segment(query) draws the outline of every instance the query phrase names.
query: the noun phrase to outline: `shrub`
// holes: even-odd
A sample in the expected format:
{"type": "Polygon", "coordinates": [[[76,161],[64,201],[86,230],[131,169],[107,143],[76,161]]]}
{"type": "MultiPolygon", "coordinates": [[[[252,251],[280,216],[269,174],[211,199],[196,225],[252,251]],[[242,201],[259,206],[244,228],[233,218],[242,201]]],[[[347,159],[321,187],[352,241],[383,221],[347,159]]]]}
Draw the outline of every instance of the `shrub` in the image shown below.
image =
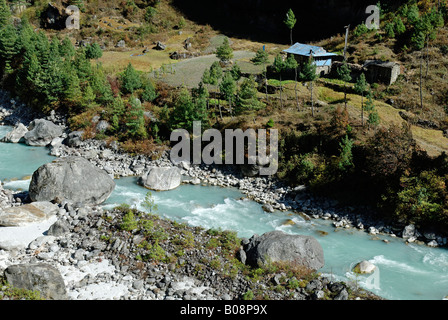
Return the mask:
{"type": "Polygon", "coordinates": [[[435,171],[424,171],[416,176],[408,176],[404,175],[400,180],[402,188],[397,195],[397,205],[395,213],[398,218],[403,218],[410,222],[417,224],[442,224],[446,225],[448,222],[448,208],[444,207],[448,199],[448,193],[446,189],[446,177],[438,176],[435,171]]]}
{"type": "Polygon", "coordinates": [[[356,37],[360,37],[362,35],[366,34],[369,30],[365,24],[364,23],[357,25],[353,32],[354,36],[356,37]]]}
{"type": "Polygon", "coordinates": [[[254,294],[252,290],[248,290],[247,292],[243,294],[242,299],[245,300],[253,300],[254,298],[254,294]]]}
{"type": "Polygon", "coordinates": [[[138,224],[137,220],[135,218],[133,210],[128,210],[128,212],[123,216],[121,225],[120,226],[121,229],[127,231],[132,231],[136,229],[138,224]]]}

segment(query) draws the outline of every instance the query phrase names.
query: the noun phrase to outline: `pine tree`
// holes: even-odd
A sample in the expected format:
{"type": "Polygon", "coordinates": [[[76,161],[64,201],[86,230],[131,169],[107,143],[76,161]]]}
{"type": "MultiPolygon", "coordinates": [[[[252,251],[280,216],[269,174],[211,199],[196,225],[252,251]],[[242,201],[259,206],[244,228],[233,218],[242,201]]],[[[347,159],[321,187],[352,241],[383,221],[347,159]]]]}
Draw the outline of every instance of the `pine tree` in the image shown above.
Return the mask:
{"type": "Polygon", "coordinates": [[[217,48],[216,55],[222,62],[226,62],[230,61],[233,57],[233,49],[230,47],[229,40],[227,37],[225,37],[222,45],[217,48]]]}
{"type": "Polygon", "coordinates": [[[73,61],[74,66],[81,84],[87,83],[92,75],[93,71],[92,70],[92,66],[90,62],[86,57],[85,53],[85,49],[82,47],[78,49],[77,48],[75,55],[75,57],[73,61]]]}
{"type": "Polygon", "coordinates": [[[143,139],[147,138],[147,132],[145,126],[144,113],[144,109],[139,99],[132,95],[129,102],[129,106],[128,115],[126,119],[126,125],[128,129],[127,135],[132,139],[136,140],[143,139]]]}
{"type": "Polygon", "coordinates": [[[193,124],[194,121],[200,121],[204,123],[208,122],[208,119],[205,101],[205,96],[199,96],[193,97],[186,88],[182,88],[180,92],[175,101],[174,105],[174,109],[170,116],[169,123],[171,130],[182,128],[192,132],[193,124]]]}
{"type": "Polygon", "coordinates": [[[354,141],[349,138],[346,134],[339,145],[340,147],[340,153],[338,165],[339,169],[343,171],[347,171],[348,169],[353,167],[353,157],[352,150],[354,142],[354,141]]]}
{"type": "Polygon", "coordinates": [[[283,108],[282,91],[282,74],[286,69],[286,65],[281,55],[279,53],[275,58],[273,64],[274,71],[279,74],[280,94],[280,101],[283,108]]]}
{"type": "Polygon", "coordinates": [[[110,105],[111,123],[111,127],[112,131],[116,132],[118,131],[120,127],[120,123],[125,112],[125,105],[123,100],[122,99],[120,93],[118,96],[114,98],[114,99],[110,105]]]}
{"type": "Polygon", "coordinates": [[[304,81],[309,82],[310,86],[310,91],[312,115],[314,118],[314,106],[313,91],[313,87],[314,81],[318,79],[319,75],[316,71],[316,66],[314,62],[313,64],[313,60],[308,61],[310,62],[305,63],[300,74],[300,78],[304,81]]]}
{"type": "Polygon", "coordinates": [[[361,95],[361,121],[363,127],[364,125],[364,105],[363,101],[365,92],[366,92],[367,86],[366,78],[364,73],[362,73],[358,79],[354,87],[355,91],[359,94],[361,95]]]}
{"type": "Polygon", "coordinates": [[[235,63],[232,67],[230,71],[230,73],[235,81],[239,81],[241,79],[242,73],[241,69],[238,63],[235,63]]]}
{"type": "Polygon", "coordinates": [[[297,21],[293,12],[292,9],[289,9],[286,15],[286,17],[284,21],[284,23],[290,30],[290,37],[291,45],[293,45],[293,42],[292,31],[297,21]]]}
{"type": "Polygon", "coordinates": [[[75,56],[76,51],[71,41],[68,37],[65,37],[62,41],[59,47],[59,54],[67,59],[71,59],[74,55],[75,56]]]}
{"type": "Polygon", "coordinates": [[[90,85],[91,85],[94,92],[97,97],[97,102],[101,104],[106,105],[113,101],[113,95],[111,87],[109,82],[107,79],[101,64],[97,64],[96,66],[92,67],[92,74],[89,80],[90,85]]]}
{"type": "Polygon", "coordinates": [[[82,94],[80,85],[80,81],[70,61],[64,61],[63,74],[64,76],[62,81],[63,91],[64,98],[69,102],[76,105],[81,100],[82,94]]]}
{"type": "Polygon", "coordinates": [[[263,72],[265,80],[265,87],[266,101],[268,101],[268,90],[267,71],[267,65],[269,62],[269,56],[266,50],[260,49],[258,49],[255,56],[251,61],[256,65],[262,65],[264,66],[264,70],[263,72]]]}
{"type": "Polygon", "coordinates": [[[143,92],[142,91],[141,98],[145,101],[150,102],[154,101],[157,97],[158,95],[154,86],[154,85],[150,79],[146,76],[142,76],[141,80],[143,92]]]}
{"type": "Polygon", "coordinates": [[[385,29],[386,35],[387,37],[392,39],[395,38],[395,27],[394,23],[391,22],[386,24],[385,29]]]}
{"type": "MultiPolygon", "coordinates": [[[[216,98],[216,93],[217,87],[221,78],[222,78],[223,72],[221,67],[218,61],[215,61],[211,66],[209,70],[209,84],[216,87],[214,98],[216,98]]],[[[220,117],[222,121],[222,113],[221,106],[219,100],[218,101],[218,105],[220,113],[220,117]]]]}
{"type": "Polygon", "coordinates": [[[0,0],[0,30],[7,26],[10,22],[11,14],[9,6],[6,1],[7,0],[0,0]]]}
{"type": "Polygon", "coordinates": [[[372,125],[375,126],[380,122],[380,119],[375,107],[373,100],[373,94],[370,88],[367,94],[367,101],[365,106],[365,110],[369,112],[368,120],[367,121],[369,129],[372,125]]]}
{"type": "Polygon", "coordinates": [[[238,112],[242,112],[248,110],[256,110],[262,107],[262,103],[257,99],[257,84],[252,76],[248,78],[245,78],[241,84],[240,88],[238,92],[238,112]]]}
{"type": "Polygon", "coordinates": [[[89,45],[88,44],[86,51],[86,58],[89,59],[98,59],[102,57],[103,53],[103,52],[100,46],[96,43],[93,44],[89,45]]]}
{"type": "Polygon", "coordinates": [[[232,111],[232,107],[235,93],[237,88],[236,83],[231,73],[230,72],[226,72],[221,82],[219,87],[220,91],[224,94],[225,99],[228,101],[229,105],[229,109],[233,117],[232,111]]]}
{"type": "Polygon", "coordinates": [[[34,42],[33,44],[35,34],[33,29],[29,22],[28,18],[24,15],[21,20],[21,22],[19,26],[19,30],[18,41],[16,41],[17,51],[18,52],[19,52],[23,55],[26,51],[30,50],[34,50],[34,42]]]}
{"type": "Polygon", "coordinates": [[[294,55],[290,54],[292,55],[288,55],[287,59],[285,61],[285,68],[290,70],[293,69],[295,73],[295,84],[294,88],[297,107],[298,109],[299,107],[299,102],[297,88],[298,83],[297,79],[298,75],[298,71],[297,69],[298,65],[297,61],[294,56],[294,55]]]}
{"type": "Polygon", "coordinates": [[[135,90],[140,89],[142,85],[139,74],[138,73],[134,68],[130,62],[127,67],[120,77],[121,86],[121,90],[124,94],[128,94],[128,93],[132,94],[135,90]]]}
{"type": "Polygon", "coordinates": [[[397,16],[394,21],[395,26],[395,30],[398,35],[404,34],[406,31],[406,26],[405,26],[401,17],[397,16]]]}
{"type": "Polygon", "coordinates": [[[11,64],[14,56],[18,53],[16,43],[18,40],[17,30],[15,28],[12,24],[9,24],[0,30],[0,67],[2,71],[6,74],[12,72],[11,64]]]}
{"type": "Polygon", "coordinates": [[[340,80],[344,81],[344,94],[345,108],[347,108],[347,83],[351,81],[352,80],[351,76],[351,72],[346,61],[343,62],[343,63],[337,70],[338,75],[340,80]]]}

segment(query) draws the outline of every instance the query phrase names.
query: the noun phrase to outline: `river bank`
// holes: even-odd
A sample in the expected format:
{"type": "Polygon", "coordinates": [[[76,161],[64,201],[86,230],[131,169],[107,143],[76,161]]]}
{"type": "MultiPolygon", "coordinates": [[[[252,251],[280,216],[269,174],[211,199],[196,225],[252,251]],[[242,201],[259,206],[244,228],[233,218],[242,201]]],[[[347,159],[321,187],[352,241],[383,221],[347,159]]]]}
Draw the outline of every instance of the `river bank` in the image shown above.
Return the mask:
{"type": "MultiPolygon", "coordinates": [[[[92,139],[86,140],[81,139],[83,132],[68,132],[64,116],[52,114],[44,118],[62,127],[65,131],[61,138],[54,139],[49,146],[50,154],[56,157],[81,156],[105,171],[114,178],[133,176],[142,176],[150,167],[178,167],[183,177],[182,183],[186,183],[236,188],[252,200],[262,204],[266,212],[271,212],[275,210],[292,211],[307,219],[316,219],[333,220],[335,228],[354,228],[365,231],[372,235],[381,234],[400,237],[410,243],[415,242],[435,247],[448,245],[448,234],[437,234],[431,230],[417,230],[413,225],[397,224],[388,224],[378,218],[379,214],[367,206],[340,206],[338,201],[322,197],[318,197],[309,192],[304,185],[294,187],[288,186],[274,177],[268,177],[264,176],[252,177],[245,176],[242,172],[241,167],[225,165],[194,165],[184,162],[176,164],[172,163],[167,152],[157,155],[158,159],[153,161],[152,156],[131,156],[121,151],[117,143],[108,144],[104,141],[92,139]]],[[[0,91],[0,117],[6,124],[13,125],[20,123],[27,125],[38,116],[43,117],[43,115],[29,114],[25,105],[10,98],[8,94],[0,91]]]]}
{"type": "MultiPolygon", "coordinates": [[[[140,175],[148,168],[153,166],[166,167],[180,167],[185,178],[183,183],[213,185],[230,188],[237,188],[249,198],[265,205],[268,210],[268,205],[279,210],[294,210],[302,216],[307,218],[332,219],[334,223],[345,223],[338,228],[348,229],[346,224],[355,208],[341,208],[335,203],[329,200],[316,198],[309,194],[303,186],[293,189],[285,186],[273,179],[244,177],[238,169],[227,167],[223,168],[217,167],[193,166],[183,163],[175,165],[169,159],[166,154],[156,161],[144,156],[131,157],[121,152],[113,146],[107,146],[104,142],[95,140],[81,141],[74,146],[68,146],[60,140],[52,144],[50,151],[54,156],[63,157],[71,155],[82,156],[95,165],[103,169],[115,178],[140,175]]],[[[98,297],[106,291],[110,293],[126,291],[134,285],[129,280],[137,280],[128,278],[126,272],[120,273],[122,269],[129,271],[118,262],[113,263],[113,258],[121,255],[124,247],[124,256],[130,248],[126,243],[118,250],[112,251],[113,243],[107,251],[111,260],[101,258],[92,263],[93,257],[104,247],[96,242],[105,233],[97,234],[94,245],[83,248],[82,244],[92,227],[89,223],[83,227],[84,220],[93,221],[100,216],[103,220],[116,219],[123,214],[106,212],[100,208],[72,208],[63,206],[57,216],[67,221],[73,230],[70,234],[83,230],[80,237],[70,240],[66,251],[60,249],[64,246],[64,240],[47,238],[38,241],[43,241],[45,245],[40,245],[37,255],[29,255],[36,252],[34,245],[28,247],[24,255],[18,254],[19,259],[13,261],[24,261],[33,262],[44,261],[48,258],[48,262],[65,264],[73,267],[70,273],[64,273],[66,277],[79,272],[78,276],[83,278],[74,280],[68,287],[73,295],[80,299],[85,296],[92,298],[98,297]],[[103,270],[100,275],[90,269],[103,270]],[[102,214],[110,215],[111,218],[105,219],[102,214]],[[84,249],[76,254],[81,260],[75,258],[76,252],[80,249],[84,249]],[[107,277],[106,273],[117,275],[107,277]],[[51,253],[62,251],[60,255],[51,253]],[[103,291],[102,285],[109,289],[103,291]],[[112,274],[110,269],[116,269],[112,274]],[[45,253],[38,257],[39,253],[45,253]],[[87,280],[82,279],[88,276],[87,280]],[[75,228],[79,225],[80,229],[75,228]]],[[[181,296],[172,294],[169,290],[158,290],[145,284],[143,288],[144,294],[140,291],[136,296],[130,293],[118,294],[119,298],[140,299],[161,299],[182,298],[188,290],[187,297],[192,297],[191,292],[198,292],[197,285],[204,287],[204,283],[187,277],[194,275],[190,267],[185,281],[176,273],[168,275],[176,283],[182,283],[180,287],[189,287],[184,282],[198,284],[190,286],[181,296]]],[[[313,299],[325,296],[335,298],[344,288],[349,292],[345,283],[338,292],[331,291],[331,281],[322,278],[308,287],[300,288],[292,292],[286,291],[291,296],[281,295],[272,295],[270,299],[287,299],[295,296],[295,299],[313,299]]],[[[222,299],[233,299],[240,298],[248,289],[248,281],[244,284],[222,294],[222,290],[214,291],[215,285],[208,291],[204,289],[200,294],[192,298],[222,299]]],[[[267,288],[280,282],[272,274],[261,282],[267,288]]],[[[212,268],[207,277],[209,283],[224,283],[229,280],[213,278],[215,272],[212,268]]],[[[26,198],[16,197],[14,193],[11,198],[14,205],[19,205],[26,198]]],[[[198,265],[204,254],[196,260],[187,256],[185,261],[192,261],[191,267],[198,265]]],[[[165,277],[156,280],[156,288],[171,289],[163,285],[165,277]]],[[[172,268],[167,265],[155,270],[153,274],[164,274],[161,270],[172,268]]],[[[13,259],[10,254],[5,254],[2,260],[9,264],[13,259]]],[[[204,248],[204,242],[200,240],[198,234],[198,248],[204,248]]],[[[173,236],[180,231],[171,225],[173,236]]],[[[364,231],[373,226],[366,223],[364,231]]],[[[195,227],[189,230],[194,234],[196,240],[195,227]]],[[[129,238],[122,243],[133,242],[129,238]]],[[[347,298],[344,292],[339,298],[347,298]]],[[[116,250],[122,245],[118,241],[116,250]]],[[[353,223],[349,222],[350,227],[355,228],[353,223]]],[[[136,286],[141,289],[139,281],[136,286]]],[[[379,231],[380,227],[373,227],[379,231]]],[[[96,231],[91,231],[93,236],[96,231]]]]}

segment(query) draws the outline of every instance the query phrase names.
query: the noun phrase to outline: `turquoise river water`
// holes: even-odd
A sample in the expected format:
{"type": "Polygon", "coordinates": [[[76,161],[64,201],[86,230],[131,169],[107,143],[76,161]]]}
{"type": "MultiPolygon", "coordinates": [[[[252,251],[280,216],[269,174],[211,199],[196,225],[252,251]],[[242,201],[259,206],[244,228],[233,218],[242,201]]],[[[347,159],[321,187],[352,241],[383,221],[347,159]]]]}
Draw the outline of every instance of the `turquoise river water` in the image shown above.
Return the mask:
{"type": "MultiPolygon", "coordinates": [[[[400,300],[440,300],[448,294],[448,251],[444,248],[432,248],[422,245],[405,243],[402,239],[386,236],[381,236],[374,238],[365,232],[353,229],[335,229],[330,221],[320,220],[306,221],[301,217],[290,212],[265,213],[258,203],[248,200],[241,200],[242,194],[236,189],[207,186],[182,185],[175,190],[163,192],[151,192],[158,207],[158,213],[164,217],[197,226],[236,231],[239,236],[248,238],[253,235],[275,230],[281,230],[288,233],[314,236],[323,247],[325,258],[325,267],[319,271],[338,280],[355,282],[359,285],[387,299],[400,300]],[[356,276],[350,271],[355,264],[362,260],[368,260],[377,266],[376,273],[366,276],[356,276]],[[292,225],[285,224],[290,219],[296,223],[292,225]]],[[[53,157],[49,155],[47,148],[29,147],[23,144],[12,144],[0,143],[0,178],[5,188],[27,190],[32,173],[42,164],[52,161],[53,157]]],[[[111,196],[103,205],[107,209],[124,202],[143,210],[141,205],[148,190],[138,185],[135,176],[116,180],[117,185],[111,196]]],[[[12,127],[0,126],[0,138],[4,136],[12,127]]]]}

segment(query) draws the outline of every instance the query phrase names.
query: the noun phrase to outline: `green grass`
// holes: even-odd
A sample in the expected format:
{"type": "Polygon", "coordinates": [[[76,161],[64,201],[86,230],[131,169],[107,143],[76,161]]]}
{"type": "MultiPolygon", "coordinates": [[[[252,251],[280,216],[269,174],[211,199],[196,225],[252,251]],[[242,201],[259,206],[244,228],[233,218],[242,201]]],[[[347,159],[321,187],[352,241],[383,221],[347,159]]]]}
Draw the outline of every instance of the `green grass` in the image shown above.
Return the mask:
{"type": "MultiPolygon", "coordinates": [[[[161,75],[159,79],[174,87],[183,86],[190,88],[198,87],[197,86],[201,80],[203,74],[205,70],[209,68],[214,62],[220,60],[213,54],[180,61],[172,65],[173,73],[169,73],[161,75]]],[[[233,61],[238,63],[240,59],[245,59],[253,57],[255,53],[244,51],[235,51],[233,61]]]]}

